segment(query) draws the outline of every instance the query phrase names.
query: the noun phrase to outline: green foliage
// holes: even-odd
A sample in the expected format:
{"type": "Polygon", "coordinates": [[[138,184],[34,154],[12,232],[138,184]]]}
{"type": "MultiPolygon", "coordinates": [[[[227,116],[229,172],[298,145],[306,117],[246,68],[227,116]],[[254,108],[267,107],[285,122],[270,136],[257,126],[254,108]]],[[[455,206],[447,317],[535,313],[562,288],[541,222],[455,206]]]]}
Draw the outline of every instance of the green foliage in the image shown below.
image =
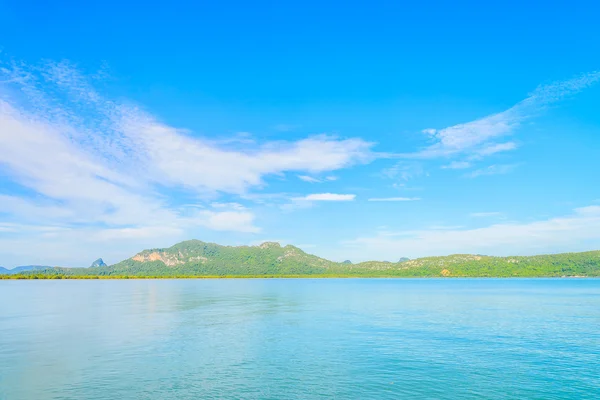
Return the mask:
{"type": "Polygon", "coordinates": [[[51,268],[41,271],[31,271],[9,275],[0,275],[0,279],[118,279],[141,278],[179,278],[306,277],[573,277],[577,276],[594,277],[600,276],[600,251],[521,257],[496,257],[473,255],[456,255],[405,260],[397,263],[372,261],[355,264],[333,262],[308,254],[293,246],[282,247],[277,243],[265,243],[259,246],[248,246],[232,247],[192,240],[179,243],[169,248],[146,250],[131,258],[114,265],[90,268],[51,268]]]}

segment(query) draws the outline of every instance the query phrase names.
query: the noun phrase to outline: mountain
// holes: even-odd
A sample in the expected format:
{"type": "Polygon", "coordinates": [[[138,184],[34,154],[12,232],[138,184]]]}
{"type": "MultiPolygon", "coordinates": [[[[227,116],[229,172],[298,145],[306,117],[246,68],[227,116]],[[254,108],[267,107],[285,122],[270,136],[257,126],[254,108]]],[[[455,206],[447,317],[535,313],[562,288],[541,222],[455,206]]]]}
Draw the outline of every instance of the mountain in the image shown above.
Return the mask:
{"type": "Polygon", "coordinates": [[[337,276],[344,277],[549,277],[600,276],[600,251],[532,256],[496,257],[480,255],[458,254],[441,257],[429,257],[402,261],[397,263],[376,261],[363,262],[358,264],[333,262],[307,253],[291,245],[283,246],[274,242],[267,242],[257,246],[226,246],[194,240],[189,240],[167,248],[148,249],[114,265],[106,266],[103,262],[89,268],[60,268],[38,267],[46,270],[21,272],[18,277],[60,278],[145,277],[286,277],[316,276],[331,277],[337,276]]]}
{"type": "Polygon", "coordinates": [[[11,271],[3,267],[0,267],[0,274],[6,274],[10,272],[11,271]]]}
{"type": "Polygon", "coordinates": [[[349,260],[346,260],[341,263],[343,264],[351,264],[353,263],[349,260]]]}
{"type": "Polygon", "coordinates": [[[398,262],[398,263],[407,262],[405,261],[410,261],[410,258],[405,257],[401,257],[398,262]]]}
{"type": "Polygon", "coordinates": [[[104,259],[100,258],[96,260],[91,264],[90,268],[100,267],[104,267],[108,265],[102,260],[104,259]]]}
{"type": "Polygon", "coordinates": [[[160,276],[168,275],[187,274],[211,276],[238,275],[296,275],[325,274],[335,263],[306,253],[300,249],[290,245],[283,247],[278,243],[272,242],[266,242],[258,246],[223,246],[212,243],[207,243],[197,240],[192,240],[179,243],[169,248],[145,250],[126,260],[106,268],[106,271],[115,274],[130,274],[134,275],[145,274],[160,276]]]}

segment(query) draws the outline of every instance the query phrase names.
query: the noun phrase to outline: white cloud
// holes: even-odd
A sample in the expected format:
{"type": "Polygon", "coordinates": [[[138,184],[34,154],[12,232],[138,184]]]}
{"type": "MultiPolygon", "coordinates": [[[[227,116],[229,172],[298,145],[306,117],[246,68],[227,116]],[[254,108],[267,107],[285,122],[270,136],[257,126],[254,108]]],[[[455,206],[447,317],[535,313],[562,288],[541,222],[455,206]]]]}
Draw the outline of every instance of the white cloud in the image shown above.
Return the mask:
{"type": "Polygon", "coordinates": [[[316,193],[314,194],[309,194],[305,196],[286,198],[287,202],[279,205],[280,209],[287,212],[294,211],[300,209],[305,209],[312,208],[317,202],[343,202],[354,201],[357,195],[353,194],[346,194],[324,193],[316,193]]]}
{"type": "Polygon", "coordinates": [[[159,122],[152,116],[136,107],[104,99],[79,73],[67,64],[51,64],[46,73],[33,79],[31,72],[7,71],[22,78],[17,89],[29,94],[26,104],[14,104],[13,98],[5,95],[2,104],[3,140],[10,141],[10,145],[17,150],[8,162],[15,173],[23,178],[35,179],[30,174],[43,172],[45,164],[54,164],[55,155],[60,154],[67,156],[54,169],[84,168],[85,173],[119,183],[134,183],[133,173],[146,184],[155,184],[181,186],[203,193],[225,192],[238,194],[246,192],[249,188],[264,185],[264,177],[291,171],[318,173],[336,170],[372,160],[375,156],[370,150],[372,144],[359,139],[341,139],[325,135],[319,135],[292,142],[270,142],[237,150],[220,147],[212,142],[159,122]],[[68,101],[59,96],[48,98],[44,93],[63,91],[68,101]]]}
{"type": "Polygon", "coordinates": [[[212,202],[210,207],[221,209],[231,209],[240,211],[243,210],[247,210],[247,208],[241,204],[240,203],[232,202],[228,202],[224,203],[222,202],[212,202]]]}
{"type": "MultiPolygon", "coordinates": [[[[19,84],[12,88],[27,94],[25,101],[17,103],[6,84],[1,92],[2,136],[4,147],[2,162],[8,165],[23,180],[40,182],[59,172],[83,171],[78,175],[89,175],[120,184],[145,184],[157,182],[188,187],[201,192],[214,192],[243,193],[250,187],[262,185],[264,177],[290,171],[322,172],[336,170],[358,163],[367,162],[375,157],[370,150],[372,144],[359,139],[341,139],[324,135],[315,136],[292,142],[270,142],[240,150],[231,150],[162,123],[138,108],[104,99],[90,84],[87,79],[66,63],[49,64],[42,75],[36,76],[30,71],[4,69],[3,73],[19,84]],[[48,97],[45,93],[63,93],[66,100],[61,96],[48,97]],[[142,182],[132,178],[133,173],[140,177],[142,182]]],[[[87,185],[95,180],[88,178],[87,185]]]]}
{"type": "Polygon", "coordinates": [[[416,201],[421,200],[420,198],[412,197],[390,197],[388,198],[369,198],[368,201],[377,202],[399,202],[416,201]]]}
{"type": "Polygon", "coordinates": [[[211,229],[219,231],[235,231],[242,232],[257,233],[261,231],[261,229],[253,225],[255,217],[253,213],[249,212],[230,211],[220,212],[213,212],[205,211],[200,214],[207,218],[202,224],[211,229]]]}
{"type": "Polygon", "coordinates": [[[291,143],[272,143],[254,151],[243,153],[210,147],[200,140],[181,135],[171,128],[154,125],[145,125],[127,129],[132,129],[137,132],[143,132],[144,139],[140,146],[151,158],[150,169],[154,168],[157,181],[167,181],[177,185],[186,186],[201,192],[211,192],[218,191],[237,194],[246,192],[250,187],[264,185],[263,178],[268,175],[280,174],[286,171],[295,171],[320,172],[340,169],[361,162],[365,162],[370,159],[369,144],[359,139],[340,140],[325,136],[318,136],[291,143]]]}
{"type": "Polygon", "coordinates": [[[247,132],[238,132],[233,135],[217,139],[212,142],[216,145],[230,145],[230,144],[246,146],[247,145],[252,145],[256,144],[256,140],[253,137],[251,133],[247,132]]]}
{"type": "Polygon", "coordinates": [[[421,158],[425,159],[451,156],[466,153],[475,154],[481,156],[490,155],[496,152],[516,149],[515,143],[508,143],[494,144],[492,141],[512,134],[526,120],[534,116],[546,107],[580,91],[600,81],[600,71],[595,71],[570,80],[540,86],[525,99],[507,110],[469,122],[456,125],[441,129],[426,128],[422,132],[435,140],[435,143],[417,153],[405,154],[404,157],[421,158]]]}
{"type": "Polygon", "coordinates": [[[491,144],[481,148],[475,151],[473,158],[479,158],[495,154],[500,152],[514,150],[519,146],[514,142],[508,142],[502,143],[491,144]]]}
{"type": "Polygon", "coordinates": [[[524,223],[515,222],[491,225],[487,227],[474,229],[436,230],[429,230],[402,232],[392,235],[388,232],[370,237],[361,237],[344,243],[346,247],[343,254],[358,260],[377,259],[395,260],[399,256],[415,257],[445,255],[456,253],[484,254],[504,256],[575,251],[584,251],[592,247],[600,248],[600,205],[575,209],[570,215],[532,222],[524,223]]]}
{"type": "MultiPolygon", "coordinates": [[[[181,206],[172,193],[191,193],[204,201],[213,200],[224,194],[245,196],[250,189],[261,189],[270,176],[277,177],[289,172],[311,174],[329,173],[352,165],[369,162],[378,156],[371,152],[372,144],[357,138],[344,139],[325,135],[318,135],[294,141],[272,141],[258,144],[246,134],[238,134],[231,140],[210,140],[167,125],[137,107],[105,98],[93,86],[91,81],[67,63],[49,63],[42,67],[12,67],[0,69],[0,168],[2,179],[27,190],[0,195],[0,208],[4,222],[14,221],[40,225],[76,227],[86,238],[75,235],[67,237],[73,247],[95,240],[104,242],[147,237],[163,234],[165,238],[184,237],[196,229],[253,233],[261,231],[255,224],[255,214],[238,203],[212,202],[213,210],[203,209],[204,205],[181,206]]],[[[43,238],[30,235],[29,246],[37,247],[43,238]]],[[[3,249],[11,254],[20,246],[16,246],[3,249]]],[[[5,236],[14,232],[3,226],[2,232],[5,236]]]]}
{"type": "Polygon", "coordinates": [[[320,183],[323,181],[321,180],[310,176],[304,175],[298,175],[298,178],[303,181],[310,183],[320,183]]]}
{"type": "Polygon", "coordinates": [[[467,177],[472,178],[476,178],[481,176],[496,175],[506,174],[511,172],[519,166],[516,164],[507,164],[503,165],[493,165],[480,169],[474,171],[465,175],[467,177]]]}
{"type": "Polygon", "coordinates": [[[326,176],[325,178],[321,179],[306,175],[297,175],[298,178],[303,181],[310,183],[321,183],[329,181],[329,182],[334,181],[338,179],[338,177],[334,176],[326,176]]]}
{"type": "Polygon", "coordinates": [[[440,230],[455,230],[463,228],[463,226],[459,225],[433,225],[428,228],[428,230],[433,230],[431,231],[440,230]]]}
{"type": "Polygon", "coordinates": [[[463,161],[454,161],[449,164],[441,167],[443,168],[441,169],[466,169],[471,167],[473,165],[469,162],[463,161]]]}
{"type": "Polygon", "coordinates": [[[523,116],[511,109],[501,113],[486,117],[479,120],[446,128],[436,132],[435,137],[437,143],[418,153],[410,155],[411,157],[426,158],[433,158],[461,153],[474,148],[485,143],[491,139],[509,134],[515,129],[522,120],[523,116]]]}
{"type": "Polygon", "coordinates": [[[310,201],[308,202],[315,201],[353,201],[357,195],[353,194],[345,194],[323,193],[316,194],[310,194],[303,197],[297,197],[292,199],[295,201],[310,201]]]}
{"type": "MultiPolygon", "coordinates": [[[[538,115],[549,106],[581,91],[597,83],[600,79],[600,71],[594,71],[566,81],[557,82],[540,86],[523,100],[506,110],[472,121],[440,129],[430,128],[424,129],[420,132],[427,137],[427,141],[431,144],[419,151],[392,156],[407,159],[418,159],[422,160],[442,158],[463,158],[440,167],[444,169],[465,169],[473,167],[473,161],[478,161],[501,152],[513,151],[519,147],[515,141],[506,141],[505,137],[513,135],[523,123],[538,115]]],[[[405,181],[417,176],[425,174],[423,169],[409,169],[410,164],[400,162],[391,168],[383,171],[386,176],[394,175],[400,179],[405,181]]],[[[468,175],[472,177],[505,173],[511,168],[507,166],[492,166],[474,172],[468,175]]]]}
{"type": "Polygon", "coordinates": [[[426,174],[422,164],[413,162],[400,161],[396,163],[396,164],[389,168],[383,169],[382,172],[383,176],[390,179],[397,179],[403,181],[408,181],[415,178],[426,174]]]}
{"type": "Polygon", "coordinates": [[[499,212],[474,212],[476,213],[471,213],[470,216],[476,218],[480,218],[491,217],[500,216],[503,214],[499,212]]]}

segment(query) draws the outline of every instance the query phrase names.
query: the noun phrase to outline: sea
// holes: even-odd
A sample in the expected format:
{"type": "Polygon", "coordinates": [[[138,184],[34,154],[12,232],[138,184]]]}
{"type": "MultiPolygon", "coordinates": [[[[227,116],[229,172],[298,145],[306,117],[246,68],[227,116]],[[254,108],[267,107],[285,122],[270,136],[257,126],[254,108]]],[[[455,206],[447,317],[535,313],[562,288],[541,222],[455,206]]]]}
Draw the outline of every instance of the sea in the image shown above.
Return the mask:
{"type": "Polygon", "coordinates": [[[15,400],[72,399],[511,399],[600,399],[600,279],[184,279],[180,280],[52,280],[0,281],[0,399],[15,400]]]}

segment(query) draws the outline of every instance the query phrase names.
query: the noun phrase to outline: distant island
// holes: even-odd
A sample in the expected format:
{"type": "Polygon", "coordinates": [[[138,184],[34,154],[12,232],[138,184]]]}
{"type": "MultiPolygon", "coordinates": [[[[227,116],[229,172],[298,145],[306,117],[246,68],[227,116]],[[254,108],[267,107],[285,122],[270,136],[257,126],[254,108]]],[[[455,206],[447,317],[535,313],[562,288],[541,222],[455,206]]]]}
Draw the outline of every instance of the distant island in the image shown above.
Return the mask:
{"type": "Polygon", "coordinates": [[[100,267],[104,267],[108,265],[102,260],[104,259],[100,258],[96,260],[95,260],[90,267],[91,268],[100,267]]]}
{"type": "Polygon", "coordinates": [[[531,256],[497,257],[479,255],[459,254],[440,257],[429,257],[410,260],[402,258],[400,262],[369,261],[355,264],[347,262],[338,263],[309,254],[291,245],[283,246],[274,242],[267,242],[257,246],[226,246],[194,240],[188,240],[167,248],[145,250],[130,258],[113,265],[107,265],[99,258],[88,268],[70,268],[33,266],[10,270],[2,269],[0,279],[119,279],[142,278],[226,278],[259,277],[402,277],[410,278],[429,277],[600,277],[600,251],[531,256]]]}
{"type": "Polygon", "coordinates": [[[43,271],[52,267],[48,266],[34,265],[29,265],[25,266],[19,266],[12,269],[8,269],[3,267],[0,267],[0,274],[18,274],[24,272],[39,271],[43,271]]]}

